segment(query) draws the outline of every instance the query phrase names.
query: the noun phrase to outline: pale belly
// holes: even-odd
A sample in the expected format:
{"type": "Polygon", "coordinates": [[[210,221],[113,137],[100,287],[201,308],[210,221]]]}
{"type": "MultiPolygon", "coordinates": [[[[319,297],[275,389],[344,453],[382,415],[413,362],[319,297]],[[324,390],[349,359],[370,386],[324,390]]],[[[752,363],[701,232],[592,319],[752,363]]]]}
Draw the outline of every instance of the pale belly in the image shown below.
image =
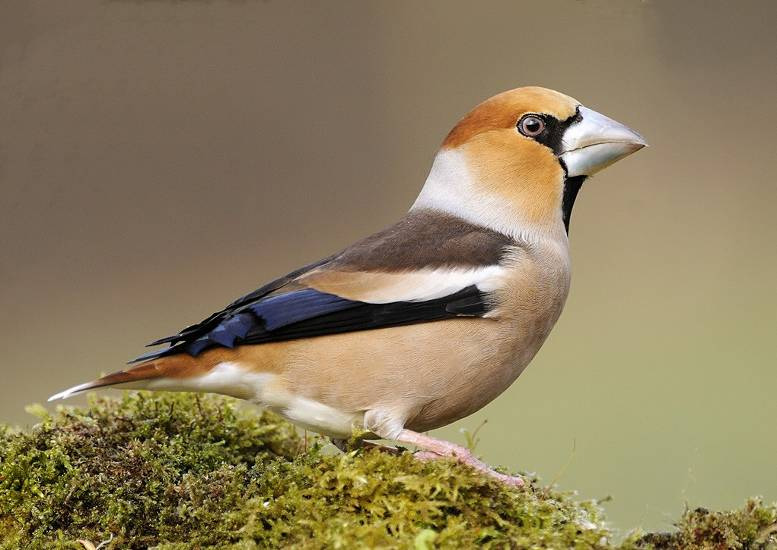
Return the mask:
{"type": "Polygon", "coordinates": [[[249,369],[256,373],[261,368],[262,382],[251,390],[252,395],[239,395],[271,409],[300,426],[334,437],[350,437],[354,430],[368,429],[386,434],[405,427],[417,431],[424,431],[446,425],[477,411],[495,398],[511,385],[532,359],[547,335],[545,327],[517,327],[515,323],[485,319],[458,319],[431,323],[323,337],[307,340],[261,346],[275,365],[249,369]],[[372,426],[376,414],[387,423],[386,427],[372,426]]]}

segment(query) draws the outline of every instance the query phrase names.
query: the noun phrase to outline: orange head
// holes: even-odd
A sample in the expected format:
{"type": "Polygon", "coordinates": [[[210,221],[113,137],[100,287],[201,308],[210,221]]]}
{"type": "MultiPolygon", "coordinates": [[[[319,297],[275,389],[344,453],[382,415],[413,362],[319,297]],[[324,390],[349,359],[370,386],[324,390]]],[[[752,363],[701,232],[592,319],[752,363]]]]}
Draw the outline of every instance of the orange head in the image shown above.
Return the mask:
{"type": "Polygon", "coordinates": [[[555,91],[538,87],[524,87],[501,93],[483,102],[468,114],[453,128],[444,141],[426,184],[414,207],[443,209],[507,233],[526,235],[539,233],[556,234],[567,229],[574,199],[585,178],[646,145],[642,137],[627,127],[581,105],[577,100],[555,91]]]}

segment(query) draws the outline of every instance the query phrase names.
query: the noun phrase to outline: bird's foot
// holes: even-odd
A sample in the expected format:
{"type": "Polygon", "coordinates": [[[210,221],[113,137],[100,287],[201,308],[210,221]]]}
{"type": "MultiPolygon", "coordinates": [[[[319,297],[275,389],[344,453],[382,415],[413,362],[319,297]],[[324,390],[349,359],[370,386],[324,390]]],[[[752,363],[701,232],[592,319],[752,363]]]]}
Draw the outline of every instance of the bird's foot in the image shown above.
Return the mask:
{"type": "Polygon", "coordinates": [[[512,476],[498,472],[474,456],[470,450],[459,445],[427,436],[408,430],[403,430],[398,440],[403,442],[412,444],[420,449],[413,456],[420,460],[435,460],[451,458],[497,480],[506,485],[518,488],[525,486],[525,480],[519,476],[512,476]]]}

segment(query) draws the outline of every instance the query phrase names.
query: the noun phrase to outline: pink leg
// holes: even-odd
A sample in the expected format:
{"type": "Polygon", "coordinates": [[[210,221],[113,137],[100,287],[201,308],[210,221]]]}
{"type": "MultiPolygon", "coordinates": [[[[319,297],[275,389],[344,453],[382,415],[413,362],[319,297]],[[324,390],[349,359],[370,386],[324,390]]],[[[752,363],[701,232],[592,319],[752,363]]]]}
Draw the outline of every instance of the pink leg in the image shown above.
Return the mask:
{"type": "Polygon", "coordinates": [[[508,475],[497,472],[478,459],[466,448],[446,441],[437,439],[405,429],[400,434],[395,440],[413,445],[421,450],[414,455],[421,460],[430,460],[444,458],[452,458],[505,484],[516,487],[523,487],[526,483],[521,477],[508,475]]]}

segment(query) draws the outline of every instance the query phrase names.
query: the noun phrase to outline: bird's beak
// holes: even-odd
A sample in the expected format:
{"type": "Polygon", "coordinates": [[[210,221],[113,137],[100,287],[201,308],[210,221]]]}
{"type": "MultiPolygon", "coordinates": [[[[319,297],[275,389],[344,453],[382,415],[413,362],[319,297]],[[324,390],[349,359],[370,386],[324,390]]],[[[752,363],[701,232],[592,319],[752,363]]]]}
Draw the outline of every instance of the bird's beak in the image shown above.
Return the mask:
{"type": "Polygon", "coordinates": [[[562,153],[559,157],[564,161],[568,177],[579,176],[590,176],[647,145],[643,137],[626,126],[586,107],[580,106],[579,111],[580,119],[572,124],[565,132],[562,139],[562,153]]]}

